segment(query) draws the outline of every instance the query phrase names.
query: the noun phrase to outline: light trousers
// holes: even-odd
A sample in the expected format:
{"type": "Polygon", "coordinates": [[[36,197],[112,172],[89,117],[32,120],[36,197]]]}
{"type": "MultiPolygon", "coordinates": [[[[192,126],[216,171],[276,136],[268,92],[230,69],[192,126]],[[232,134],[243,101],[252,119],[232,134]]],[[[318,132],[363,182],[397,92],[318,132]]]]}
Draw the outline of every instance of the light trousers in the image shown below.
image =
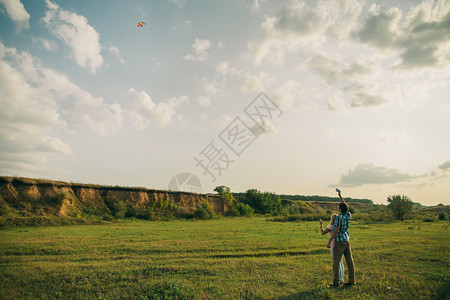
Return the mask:
{"type": "MultiPolygon", "coordinates": [[[[344,269],[343,258],[341,258],[339,268],[339,282],[343,282],[344,280],[344,269]]],[[[333,248],[330,248],[331,254],[333,259],[333,248]]]]}

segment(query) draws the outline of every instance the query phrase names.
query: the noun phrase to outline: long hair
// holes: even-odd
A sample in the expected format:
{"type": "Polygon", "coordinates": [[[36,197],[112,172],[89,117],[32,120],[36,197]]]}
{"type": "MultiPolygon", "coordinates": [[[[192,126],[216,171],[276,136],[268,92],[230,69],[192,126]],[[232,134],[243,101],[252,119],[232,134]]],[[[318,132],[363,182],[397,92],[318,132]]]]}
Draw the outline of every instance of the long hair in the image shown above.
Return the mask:
{"type": "Polygon", "coordinates": [[[334,214],[331,215],[331,219],[329,220],[331,220],[331,224],[334,224],[335,220],[338,215],[334,213],[334,214]]]}

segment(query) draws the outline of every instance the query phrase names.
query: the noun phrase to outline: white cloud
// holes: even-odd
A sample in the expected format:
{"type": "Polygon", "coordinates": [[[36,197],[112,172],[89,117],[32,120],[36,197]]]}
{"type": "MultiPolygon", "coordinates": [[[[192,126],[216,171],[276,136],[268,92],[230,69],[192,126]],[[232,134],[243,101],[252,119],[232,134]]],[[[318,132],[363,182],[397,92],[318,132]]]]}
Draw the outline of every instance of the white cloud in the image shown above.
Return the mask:
{"type": "Polygon", "coordinates": [[[407,142],[411,140],[411,136],[405,132],[391,132],[381,131],[377,138],[378,141],[384,143],[402,143],[407,142]]]}
{"type": "Polygon", "coordinates": [[[439,164],[439,169],[443,170],[448,171],[450,170],[450,161],[447,161],[445,162],[440,165],[439,164]]]}
{"type": "Polygon", "coordinates": [[[345,109],[345,101],[342,92],[338,92],[330,96],[327,102],[327,106],[328,110],[333,111],[340,111],[345,109]]]}
{"type": "Polygon", "coordinates": [[[71,48],[73,56],[78,64],[94,73],[102,66],[104,61],[102,55],[100,54],[101,48],[99,41],[99,35],[93,27],[88,24],[88,21],[85,17],[72,12],[61,9],[58,5],[46,0],[49,9],[42,20],[53,34],[60,39],[71,48]]]}
{"type": "Polygon", "coordinates": [[[23,28],[29,28],[29,22],[30,16],[24,7],[20,0],[0,0],[0,3],[2,3],[11,19],[15,22],[18,27],[19,30],[23,28]]]}
{"type": "MultiPolygon", "coordinates": [[[[386,8],[374,4],[369,7],[364,2],[353,0],[326,0],[309,3],[305,1],[291,0],[285,3],[279,13],[275,16],[267,16],[261,26],[261,34],[258,39],[249,43],[250,57],[257,66],[263,63],[283,65],[286,55],[291,53],[308,52],[315,53],[320,50],[352,43],[369,46],[386,56],[392,56],[398,59],[394,69],[409,69],[427,67],[433,67],[449,63],[448,52],[450,45],[450,34],[448,28],[450,17],[450,2],[441,0],[433,1],[424,1],[418,5],[408,10],[395,7],[386,8]],[[361,19],[365,10],[370,12],[365,19],[361,19]]],[[[358,68],[347,71],[358,71],[358,68]]],[[[332,77],[337,74],[328,74],[332,77]]]]}
{"type": "Polygon", "coordinates": [[[196,101],[199,106],[206,107],[206,108],[209,107],[211,102],[210,97],[205,96],[201,95],[196,98],[196,101]]]}
{"type": "Polygon", "coordinates": [[[395,8],[391,8],[388,12],[384,13],[377,13],[369,16],[362,28],[355,36],[362,42],[375,46],[381,49],[385,50],[389,49],[395,45],[400,34],[398,21],[399,22],[401,15],[400,9],[395,8]]]}
{"type": "Polygon", "coordinates": [[[172,27],[173,29],[177,29],[188,28],[192,26],[192,22],[190,20],[186,20],[182,22],[174,25],[172,27]]]}
{"type": "Polygon", "coordinates": [[[255,13],[261,9],[261,4],[266,2],[268,0],[253,0],[253,2],[251,8],[251,12],[254,13],[255,13]]]}
{"type": "Polygon", "coordinates": [[[172,4],[176,5],[178,8],[182,8],[187,4],[187,0],[168,0],[169,3],[172,4]]]}
{"type": "Polygon", "coordinates": [[[183,57],[183,59],[192,61],[196,62],[203,61],[208,55],[207,51],[212,45],[212,43],[207,39],[200,39],[196,38],[192,47],[194,51],[195,54],[193,55],[190,54],[183,57]]]}
{"type": "Polygon", "coordinates": [[[396,67],[407,69],[419,67],[436,66],[439,61],[438,55],[439,49],[435,46],[426,47],[415,45],[405,49],[405,51],[400,55],[401,63],[396,67]]]}
{"type": "MultiPolygon", "coordinates": [[[[299,67],[299,71],[307,73],[312,70],[319,75],[323,82],[317,81],[317,86],[326,86],[328,93],[327,108],[332,111],[344,110],[346,107],[355,109],[379,107],[395,101],[407,101],[406,93],[414,90],[424,93],[430,90],[432,84],[441,85],[446,83],[446,68],[449,64],[450,34],[446,26],[450,19],[450,3],[443,1],[425,1],[411,10],[394,7],[386,9],[382,6],[373,5],[369,8],[365,2],[351,0],[345,1],[328,0],[312,2],[292,0],[286,2],[276,16],[266,16],[261,25],[261,33],[259,38],[249,43],[249,56],[255,65],[268,64],[282,65],[287,61],[299,67]],[[422,67],[439,67],[438,74],[428,74],[438,78],[425,86],[423,80],[424,73],[390,72],[394,70],[419,68],[422,67]],[[413,89],[405,89],[412,80],[417,81],[413,89]],[[412,78],[406,82],[406,77],[412,78]]],[[[314,92],[314,86],[309,85],[304,88],[310,99],[314,92]]],[[[222,73],[230,67],[220,69],[222,73]]],[[[322,96],[326,91],[318,91],[322,96]]]]}
{"type": "Polygon", "coordinates": [[[16,121],[20,124],[29,124],[41,126],[59,126],[64,125],[59,116],[56,104],[48,100],[48,93],[44,90],[33,87],[37,80],[33,77],[37,72],[35,63],[28,53],[18,53],[15,49],[5,47],[0,41],[0,53],[3,53],[0,62],[0,74],[1,78],[0,83],[2,99],[0,105],[4,106],[0,111],[2,115],[0,121],[12,122],[16,121]]]}
{"type": "Polygon", "coordinates": [[[249,93],[259,93],[265,91],[268,84],[271,80],[271,78],[268,74],[264,72],[260,72],[257,76],[241,72],[237,79],[242,92],[249,93]]]}
{"type": "Polygon", "coordinates": [[[125,64],[125,60],[122,58],[120,54],[120,50],[115,46],[110,46],[109,50],[119,61],[120,62],[123,64],[125,64]]]}
{"type": "Polygon", "coordinates": [[[35,176],[45,171],[49,160],[55,161],[55,160],[68,162],[73,160],[73,155],[72,150],[69,145],[58,138],[46,133],[44,128],[40,127],[38,128],[19,126],[13,128],[5,128],[2,122],[0,133],[0,170],[5,174],[16,174],[24,176],[35,176]]]}
{"type": "Polygon", "coordinates": [[[230,66],[229,62],[224,61],[219,63],[216,68],[216,72],[221,78],[221,86],[223,86],[227,81],[231,81],[239,87],[242,92],[247,93],[259,93],[266,90],[275,80],[275,76],[270,76],[265,72],[261,72],[257,75],[251,74],[244,70],[240,70],[236,68],[230,66]]]}
{"type": "Polygon", "coordinates": [[[320,74],[322,78],[328,82],[333,83],[337,81],[346,81],[354,79],[358,77],[369,75],[373,74],[376,64],[371,61],[366,62],[360,61],[348,63],[348,62],[332,58],[331,56],[327,56],[320,54],[318,54],[313,56],[309,62],[310,67],[315,71],[320,74]]]}
{"type": "Polygon", "coordinates": [[[157,126],[163,126],[168,124],[171,120],[175,112],[169,104],[165,103],[161,103],[155,104],[150,97],[145,91],[138,92],[132,88],[128,91],[134,96],[134,101],[129,110],[128,113],[132,123],[135,127],[139,129],[143,129],[147,128],[150,124],[152,122],[156,123],[157,126]]]}
{"type": "Polygon", "coordinates": [[[315,2],[315,5],[306,5],[306,3],[301,1],[292,0],[286,2],[277,16],[273,17],[267,16],[265,20],[261,25],[262,32],[259,39],[249,45],[253,61],[257,66],[263,62],[274,64],[283,64],[285,55],[289,53],[296,52],[303,48],[311,49],[318,45],[322,44],[326,41],[325,36],[332,36],[345,39],[349,36],[352,29],[357,25],[357,21],[362,9],[362,5],[356,0],[337,1],[333,0],[315,2]]]}
{"type": "Polygon", "coordinates": [[[221,93],[223,90],[224,85],[224,81],[215,79],[213,80],[209,80],[208,78],[204,77],[205,78],[201,78],[203,92],[204,92],[209,95],[215,95],[221,93]]]}
{"type": "Polygon", "coordinates": [[[371,14],[367,19],[361,30],[354,35],[361,42],[385,51],[389,50],[400,52],[399,61],[395,67],[397,69],[408,69],[437,66],[441,63],[449,64],[447,55],[450,43],[450,34],[448,29],[448,25],[450,21],[450,2],[446,1],[425,1],[407,11],[403,12],[396,8],[392,8],[387,11],[379,11],[382,9],[374,8],[371,14]]]}
{"type": "Polygon", "coordinates": [[[381,106],[390,102],[386,95],[388,94],[384,85],[383,80],[375,80],[376,76],[380,70],[379,64],[377,64],[371,59],[366,61],[359,59],[353,62],[348,62],[332,55],[318,54],[314,54],[307,63],[324,81],[330,90],[333,90],[332,95],[328,97],[327,106],[328,110],[333,111],[339,111],[344,110],[349,100],[351,108],[364,108],[381,106]]]}
{"type": "Polygon", "coordinates": [[[19,54],[15,49],[5,47],[0,41],[0,169],[4,172],[15,172],[20,171],[24,174],[36,175],[43,171],[47,161],[51,158],[71,159],[72,151],[69,145],[52,134],[53,129],[66,128],[67,124],[61,117],[58,105],[51,97],[49,91],[42,87],[35,78],[28,79],[28,75],[40,72],[36,68],[36,62],[25,53],[19,54]],[[26,74],[22,70],[32,70],[26,74]]]}
{"type": "Polygon", "coordinates": [[[161,62],[160,61],[157,57],[153,57],[155,58],[152,58],[152,62],[157,66],[159,66],[157,67],[161,66],[161,62]]]}
{"type": "Polygon", "coordinates": [[[221,114],[219,117],[219,118],[213,120],[214,123],[219,126],[224,127],[228,126],[233,120],[230,116],[221,114]]]}
{"type": "Polygon", "coordinates": [[[119,104],[109,104],[104,102],[103,98],[99,97],[95,98],[88,93],[80,90],[79,92],[85,94],[84,97],[78,94],[78,98],[73,107],[75,111],[71,112],[74,118],[81,120],[83,125],[86,125],[98,134],[103,135],[111,135],[124,125],[124,112],[122,108],[119,104]]]}
{"type": "Polygon", "coordinates": [[[32,37],[33,42],[38,45],[38,47],[42,48],[48,51],[56,51],[57,49],[57,45],[55,41],[44,38],[36,38],[32,37]]]}
{"type": "Polygon", "coordinates": [[[113,134],[123,123],[123,112],[119,104],[108,104],[100,97],[96,97],[74,84],[64,75],[51,69],[43,67],[39,61],[26,52],[19,53],[14,49],[5,47],[0,43],[1,52],[5,55],[2,65],[5,76],[3,93],[7,95],[6,99],[11,102],[4,111],[10,111],[8,116],[15,116],[11,111],[16,105],[20,105],[20,114],[14,117],[15,120],[25,119],[32,120],[33,124],[39,124],[52,127],[59,126],[67,126],[62,117],[72,120],[71,124],[80,127],[87,126],[92,130],[100,134],[113,134]]]}
{"type": "Polygon", "coordinates": [[[368,107],[372,107],[379,106],[390,102],[386,99],[380,96],[368,94],[364,92],[357,92],[351,100],[351,107],[355,108],[368,107]]]}
{"type": "Polygon", "coordinates": [[[187,96],[181,96],[177,97],[172,97],[168,99],[165,101],[170,107],[174,109],[179,107],[181,105],[190,103],[189,102],[189,97],[187,96]]]}
{"type": "Polygon", "coordinates": [[[346,174],[341,177],[339,184],[343,186],[350,186],[348,187],[360,186],[366,184],[389,184],[403,182],[407,182],[421,177],[422,176],[413,175],[403,171],[396,169],[379,166],[369,163],[364,164],[360,163],[352,170],[351,170],[346,174]]]}
{"type": "Polygon", "coordinates": [[[300,102],[304,99],[300,99],[301,85],[297,82],[293,80],[288,80],[276,90],[273,94],[273,100],[279,108],[283,110],[291,108],[294,101],[300,102]]]}
{"type": "Polygon", "coordinates": [[[224,76],[228,75],[229,73],[236,74],[240,72],[237,69],[233,68],[230,67],[230,63],[226,61],[222,61],[224,62],[221,62],[217,65],[216,72],[224,76]]]}
{"type": "Polygon", "coordinates": [[[362,83],[361,84],[357,83],[358,84],[353,84],[347,87],[343,88],[343,91],[352,93],[353,97],[351,99],[350,103],[350,107],[355,108],[364,108],[381,106],[389,103],[390,101],[383,96],[377,95],[376,90],[376,86],[374,85],[362,83]]]}

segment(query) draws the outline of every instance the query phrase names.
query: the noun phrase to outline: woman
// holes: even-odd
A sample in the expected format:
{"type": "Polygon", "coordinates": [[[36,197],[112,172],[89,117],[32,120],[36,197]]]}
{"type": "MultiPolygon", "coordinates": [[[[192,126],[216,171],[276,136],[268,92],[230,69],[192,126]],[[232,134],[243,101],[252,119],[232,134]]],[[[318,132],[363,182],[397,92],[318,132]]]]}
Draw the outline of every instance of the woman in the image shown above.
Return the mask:
{"type": "MultiPolygon", "coordinates": [[[[334,223],[336,218],[339,215],[335,214],[331,215],[330,223],[324,231],[323,226],[323,220],[319,218],[320,227],[322,235],[324,235],[328,232],[330,237],[331,237],[335,229],[334,223]]],[[[342,258],[340,262],[339,273],[339,280],[341,284],[344,282],[344,267],[342,258]]],[[[335,243],[334,239],[331,243],[331,249],[330,247],[332,258],[333,256],[333,251],[335,243]]]]}

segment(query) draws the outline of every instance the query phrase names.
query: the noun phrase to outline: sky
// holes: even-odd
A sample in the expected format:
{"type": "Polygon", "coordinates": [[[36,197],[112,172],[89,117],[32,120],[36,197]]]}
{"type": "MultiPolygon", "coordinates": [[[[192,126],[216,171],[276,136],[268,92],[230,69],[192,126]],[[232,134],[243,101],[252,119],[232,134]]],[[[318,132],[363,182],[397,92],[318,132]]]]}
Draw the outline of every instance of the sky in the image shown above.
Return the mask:
{"type": "Polygon", "coordinates": [[[146,187],[151,189],[192,190],[210,193],[219,185],[229,186],[232,192],[244,192],[249,189],[286,194],[336,196],[335,188],[340,188],[344,197],[369,199],[386,205],[388,196],[400,194],[424,205],[450,204],[450,1],[367,1],[345,0],[302,1],[248,0],[153,0],[149,1],[89,0],[65,1],[51,0],[0,0],[0,175],[40,178],[80,183],[146,187]],[[136,26],[140,20],[146,23],[143,27],[136,26]]]}

